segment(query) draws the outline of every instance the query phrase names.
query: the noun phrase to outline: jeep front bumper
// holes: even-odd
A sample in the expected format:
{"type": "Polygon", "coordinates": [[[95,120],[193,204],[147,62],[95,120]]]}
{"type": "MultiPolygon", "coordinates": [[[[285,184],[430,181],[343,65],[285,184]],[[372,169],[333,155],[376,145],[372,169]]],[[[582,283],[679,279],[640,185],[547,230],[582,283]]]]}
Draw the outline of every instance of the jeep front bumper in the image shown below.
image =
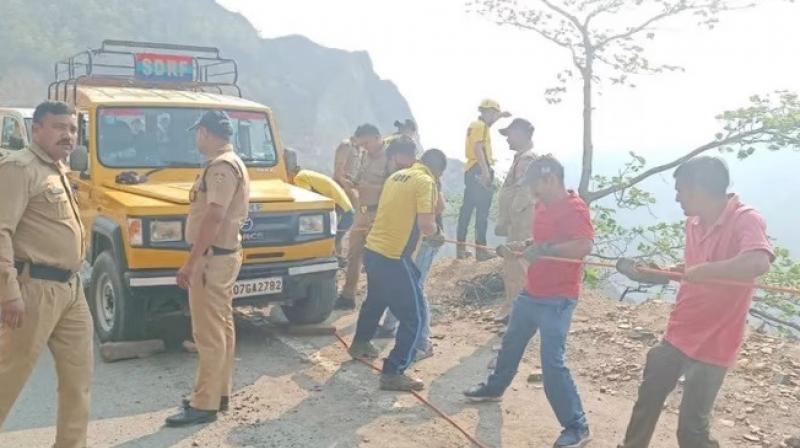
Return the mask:
{"type": "MultiPolygon", "coordinates": [[[[291,302],[295,300],[305,298],[311,282],[317,281],[321,278],[330,277],[330,281],[335,281],[335,274],[339,267],[336,258],[331,257],[300,261],[253,264],[243,264],[236,282],[260,279],[280,279],[282,283],[281,291],[249,296],[234,299],[237,306],[255,302],[291,302]]],[[[137,270],[124,273],[124,282],[135,295],[158,294],[170,292],[183,291],[178,288],[176,280],[177,270],[137,270]]]]}

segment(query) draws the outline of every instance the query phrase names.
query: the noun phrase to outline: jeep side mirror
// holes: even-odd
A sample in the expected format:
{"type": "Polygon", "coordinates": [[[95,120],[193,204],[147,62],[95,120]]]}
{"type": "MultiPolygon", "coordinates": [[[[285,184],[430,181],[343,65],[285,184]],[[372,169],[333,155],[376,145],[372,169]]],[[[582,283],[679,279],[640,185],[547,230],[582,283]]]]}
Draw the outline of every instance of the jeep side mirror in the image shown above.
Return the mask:
{"type": "Polygon", "coordinates": [[[76,146],[72,153],[69,155],[70,168],[72,171],[76,171],[81,173],[85,173],[88,169],[89,162],[88,157],[88,150],[86,146],[76,146]]]}

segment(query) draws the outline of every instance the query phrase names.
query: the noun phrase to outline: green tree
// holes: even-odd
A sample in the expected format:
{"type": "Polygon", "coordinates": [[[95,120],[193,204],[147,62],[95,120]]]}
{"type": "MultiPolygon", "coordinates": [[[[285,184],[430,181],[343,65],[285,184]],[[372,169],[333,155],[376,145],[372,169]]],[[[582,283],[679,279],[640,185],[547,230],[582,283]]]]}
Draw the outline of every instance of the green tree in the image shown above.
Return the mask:
{"type": "Polygon", "coordinates": [[[635,75],[681,70],[678,66],[651,62],[644,47],[657,36],[657,25],[684,20],[694,20],[699,25],[713,29],[725,13],[755,6],[749,0],[475,0],[470,3],[472,9],[500,25],[531,31],[569,53],[573,66],[558,73],[559,86],[547,89],[544,94],[549,102],[557,103],[571,81],[578,79],[582,87],[583,150],[579,194],[589,203],[616,194],[622,199],[632,194],[634,203],[646,198],[634,186],[651,176],[672,169],[687,160],[712,149],[735,150],[744,157],[753,153],[762,143],[774,150],[790,147],[799,148],[798,106],[796,94],[781,92],[763,97],[753,97],[749,106],[722,114],[723,130],[713,139],[687,152],[673,161],[644,169],[644,160],[633,154],[635,170],[629,169],[620,175],[607,177],[594,175],[593,100],[596,90],[605,84],[635,87],[633,80],[635,75]],[[626,23],[618,26],[609,24],[626,23]]]}

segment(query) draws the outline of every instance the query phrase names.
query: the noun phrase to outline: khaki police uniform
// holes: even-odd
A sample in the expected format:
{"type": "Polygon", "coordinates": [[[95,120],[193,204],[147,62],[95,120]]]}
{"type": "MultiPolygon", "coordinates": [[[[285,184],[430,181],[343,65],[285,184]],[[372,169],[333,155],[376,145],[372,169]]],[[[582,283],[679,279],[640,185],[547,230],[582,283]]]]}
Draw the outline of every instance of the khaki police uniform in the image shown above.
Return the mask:
{"type": "Polygon", "coordinates": [[[214,411],[219,409],[221,397],[231,395],[235,348],[235,333],[232,304],[234,287],[242,262],[240,226],[248,215],[249,195],[249,177],[245,166],[230,144],[224,152],[209,162],[202,175],[198,177],[190,192],[190,211],[187,219],[186,238],[188,244],[193,244],[200,231],[200,225],[211,203],[227,209],[222,226],[209,251],[198,265],[190,280],[189,297],[193,336],[198,353],[198,366],[195,385],[190,405],[197,410],[214,411]]]}
{"type": "MultiPolygon", "coordinates": [[[[334,164],[336,173],[338,168],[342,168],[344,177],[351,182],[355,183],[361,168],[361,163],[363,152],[361,148],[354,144],[349,140],[345,140],[340,143],[335,152],[335,157],[334,164]]],[[[345,191],[353,206],[358,206],[358,195],[356,191],[343,184],[340,179],[336,179],[339,184],[345,191]]]]}
{"type": "MultiPolygon", "coordinates": [[[[525,174],[529,165],[536,157],[533,151],[529,150],[521,153],[517,153],[499,194],[498,222],[497,227],[507,238],[507,243],[525,241],[532,237],[533,212],[535,201],[528,186],[524,182],[525,174]]],[[[504,259],[504,265],[503,276],[508,304],[517,297],[525,285],[526,273],[526,266],[523,261],[516,259],[504,259]]]]}
{"type": "Polygon", "coordinates": [[[24,302],[25,310],[22,327],[17,329],[0,328],[0,427],[32,371],[41,352],[47,344],[53,356],[58,377],[58,418],[55,448],[77,448],[86,446],[90,399],[89,392],[93,369],[93,333],[92,321],[78,273],[85,254],[85,232],[78,213],[78,206],[67,175],[68,169],[63,162],[56,162],[34,143],[28,149],[6,154],[0,161],[0,274],[0,302],[21,298],[24,302]]]}
{"type": "Polygon", "coordinates": [[[368,151],[363,151],[360,163],[360,168],[355,180],[359,200],[356,215],[354,230],[349,233],[348,260],[345,282],[340,295],[349,299],[354,299],[361,271],[363,252],[368,232],[373,223],[384,183],[388,177],[394,170],[389,162],[384,144],[384,148],[371,155],[368,151]]]}

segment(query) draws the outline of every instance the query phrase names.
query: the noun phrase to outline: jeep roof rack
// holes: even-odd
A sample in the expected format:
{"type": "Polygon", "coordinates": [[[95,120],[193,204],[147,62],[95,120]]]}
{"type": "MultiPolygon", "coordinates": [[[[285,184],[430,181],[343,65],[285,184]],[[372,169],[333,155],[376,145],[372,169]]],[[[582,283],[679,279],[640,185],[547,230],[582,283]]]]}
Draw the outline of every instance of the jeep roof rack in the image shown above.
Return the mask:
{"type": "Polygon", "coordinates": [[[99,49],[88,49],[56,63],[54,70],[55,80],[48,86],[48,98],[66,100],[71,87],[73,102],[77,101],[77,86],[82,85],[89,85],[158,88],[211,92],[223,94],[231,89],[236,96],[242,96],[238,82],[238,67],[235,60],[221,57],[219,49],[212,47],[115,40],[104,40],[99,49]]]}

